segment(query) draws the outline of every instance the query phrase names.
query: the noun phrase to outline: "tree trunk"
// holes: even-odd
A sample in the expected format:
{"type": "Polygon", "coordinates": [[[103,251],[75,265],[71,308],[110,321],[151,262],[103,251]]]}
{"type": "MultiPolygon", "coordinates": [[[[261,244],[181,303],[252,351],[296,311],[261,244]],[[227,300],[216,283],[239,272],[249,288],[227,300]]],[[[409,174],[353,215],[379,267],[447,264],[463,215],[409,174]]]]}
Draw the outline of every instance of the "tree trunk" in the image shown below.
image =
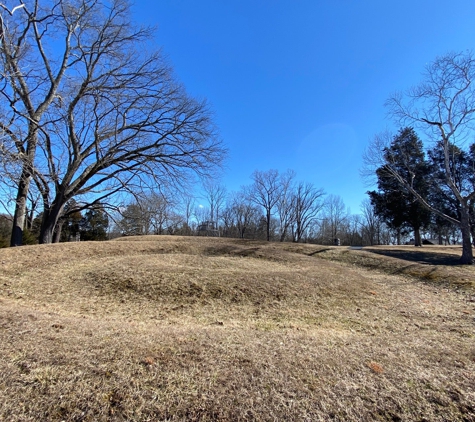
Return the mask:
{"type": "Polygon", "coordinates": [[[420,232],[420,228],[418,227],[414,227],[414,246],[418,247],[422,247],[422,244],[420,232]]]}
{"type": "Polygon", "coordinates": [[[475,248],[475,225],[471,225],[470,228],[471,235],[472,239],[472,243],[475,248]]]}
{"type": "Polygon", "coordinates": [[[44,244],[53,243],[53,236],[55,228],[62,211],[63,205],[60,201],[55,200],[49,210],[45,208],[40,232],[39,241],[40,244],[44,244]]]}
{"type": "Polygon", "coordinates": [[[13,220],[13,225],[10,246],[22,246],[22,239],[26,216],[26,207],[27,197],[31,180],[31,174],[25,170],[23,170],[18,187],[15,209],[13,220]]]}
{"type": "Polygon", "coordinates": [[[62,229],[64,222],[64,220],[60,218],[55,227],[53,237],[53,243],[59,243],[60,241],[62,229]]]}
{"type": "Polygon", "coordinates": [[[460,264],[469,265],[473,265],[473,254],[471,238],[471,231],[469,213],[469,208],[465,206],[461,206],[461,212],[460,227],[462,235],[462,256],[460,260],[460,264]]]}
{"type": "Polygon", "coordinates": [[[284,229],[284,230],[281,234],[280,238],[280,242],[284,242],[285,238],[287,233],[286,234],[286,229],[284,229]]]}
{"type": "Polygon", "coordinates": [[[270,231],[271,215],[269,211],[267,211],[266,218],[266,235],[267,241],[270,241],[270,231]]]}

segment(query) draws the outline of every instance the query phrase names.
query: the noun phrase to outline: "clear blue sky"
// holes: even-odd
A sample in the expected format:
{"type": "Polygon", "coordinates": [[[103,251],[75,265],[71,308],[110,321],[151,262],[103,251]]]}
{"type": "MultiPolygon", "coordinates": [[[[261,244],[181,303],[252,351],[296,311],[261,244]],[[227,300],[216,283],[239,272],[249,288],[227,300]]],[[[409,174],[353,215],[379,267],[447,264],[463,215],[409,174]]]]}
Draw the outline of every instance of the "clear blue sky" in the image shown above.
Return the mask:
{"type": "Polygon", "coordinates": [[[408,88],[419,81],[425,65],[436,57],[449,51],[475,50],[475,0],[393,0],[136,0],[133,20],[157,27],[156,40],[174,68],[178,78],[194,97],[209,99],[222,138],[229,150],[229,158],[222,182],[231,191],[251,182],[250,175],[254,170],[295,169],[298,179],[324,188],[327,193],[340,196],[353,213],[358,213],[367,188],[359,176],[363,152],[369,140],[377,133],[393,126],[386,118],[385,101],[394,91],[408,88]]]}

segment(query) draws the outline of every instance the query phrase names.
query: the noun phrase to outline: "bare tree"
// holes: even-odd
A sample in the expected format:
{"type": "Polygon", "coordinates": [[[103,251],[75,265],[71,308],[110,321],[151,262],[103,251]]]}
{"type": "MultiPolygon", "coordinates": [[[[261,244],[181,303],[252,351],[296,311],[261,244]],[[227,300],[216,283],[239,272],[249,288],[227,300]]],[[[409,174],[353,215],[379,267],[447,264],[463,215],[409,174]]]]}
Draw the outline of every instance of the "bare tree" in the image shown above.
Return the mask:
{"type": "Polygon", "coordinates": [[[336,239],[342,231],[344,223],[345,224],[348,217],[348,213],[346,211],[344,203],[341,197],[336,195],[330,195],[325,198],[324,205],[324,216],[327,221],[327,227],[328,231],[327,236],[329,236],[332,243],[336,239]]]}
{"type": "Polygon", "coordinates": [[[8,153],[20,162],[21,173],[18,179],[12,245],[20,244],[25,212],[26,199],[32,179],[41,194],[44,207],[40,243],[50,243],[54,229],[65,203],[75,196],[82,203],[102,201],[120,191],[159,185],[164,181],[178,184],[193,174],[207,175],[221,162],[225,152],[216,135],[206,103],[189,98],[182,86],[176,82],[169,67],[159,53],[150,48],[151,30],[133,26],[131,21],[128,0],[31,0],[13,15],[3,14],[1,57],[3,107],[0,114],[0,128],[6,132],[8,142],[3,142],[2,153],[8,153]]]}
{"type": "Polygon", "coordinates": [[[256,228],[258,224],[259,219],[262,215],[257,208],[246,194],[244,190],[241,190],[230,197],[230,203],[227,208],[227,213],[229,217],[229,225],[235,225],[239,237],[243,238],[250,232],[252,227],[256,228]]]}
{"type": "Polygon", "coordinates": [[[266,238],[268,242],[271,238],[271,219],[280,197],[281,189],[279,174],[277,170],[272,169],[264,172],[256,171],[252,174],[253,184],[250,188],[248,193],[249,197],[256,205],[261,206],[264,210],[266,222],[266,238]]]}
{"type": "Polygon", "coordinates": [[[295,190],[292,198],[293,212],[293,223],[292,227],[293,239],[296,242],[300,242],[303,238],[311,224],[316,220],[318,215],[324,206],[324,202],[322,200],[324,193],[323,189],[316,189],[311,183],[304,183],[300,182],[295,190]]]}
{"type": "Polygon", "coordinates": [[[122,211],[121,209],[120,218],[117,222],[117,226],[121,234],[127,236],[135,236],[146,235],[151,234],[151,224],[150,220],[147,215],[139,204],[134,201],[126,206],[122,211]]]}
{"type": "Polygon", "coordinates": [[[180,198],[179,205],[180,213],[182,217],[183,221],[183,234],[190,235],[192,234],[191,227],[191,219],[193,215],[193,211],[196,206],[196,201],[192,193],[188,192],[181,192],[179,196],[180,198]]]}
{"type": "Polygon", "coordinates": [[[363,200],[360,208],[362,212],[362,234],[363,240],[371,246],[381,244],[380,233],[382,224],[379,217],[376,215],[374,207],[369,198],[363,200]]]}
{"type": "Polygon", "coordinates": [[[287,236],[292,223],[294,220],[294,209],[293,202],[294,180],[296,175],[293,170],[287,170],[287,172],[280,175],[278,200],[276,205],[279,221],[279,231],[280,241],[283,242],[287,236]]]}
{"type": "Polygon", "coordinates": [[[406,180],[399,173],[390,163],[386,163],[386,169],[398,182],[412,193],[426,208],[460,228],[462,235],[463,252],[460,260],[460,264],[473,264],[473,255],[470,228],[470,207],[475,198],[475,186],[471,185],[463,188],[457,185],[450,155],[453,145],[461,149],[467,148],[467,141],[473,141],[475,125],[475,58],[471,52],[465,53],[450,53],[435,59],[426,69],[423,82],[419,85],[403,94],[399,93],[391,97],[387,102],[391,115],[400,123],[413,125],[424,130],[432,142],[440,148],[444,159],[445,182],[457,200],[459,207],[459,218],[455,218],[442,212],[439,208],[426,199],[406,180]]]}
{"type": "Polygon", "coordinates": [[[217,224],[218,224],[221,210],[225,202],[226,196],[226,187],[209,179],[208,179],[203,182],[204,194],[204,198],[208,201],[210,212],[209,219],[217,224]]]}
{"type": "Polygon", "coordinates": [[[210,211],[209,208],[205,207],[202,205],[197,205],[193,211],[193,216],[197,225],[199,225],[209,220],[210,211]]]}
{"type": "Polygon", "coordinates": [[[176,196],[169,192],[153,192],[144,197],[140,202],[140,206],[144,214],[149,221],[150,228],[154,234],[161,235],[167,232],[169,225],[175,224],[170,221],[175,215],[174,211],[175,201],[172,199],[176,196]]]}
{"type": "Polygon", "coordinates": [[[343,244],[354,245],[362,245],[362,234],[361,230],[362,222],[362,216],[359,214],[349,214],[346,220],[343,236],[344,236],[343,244]]]}

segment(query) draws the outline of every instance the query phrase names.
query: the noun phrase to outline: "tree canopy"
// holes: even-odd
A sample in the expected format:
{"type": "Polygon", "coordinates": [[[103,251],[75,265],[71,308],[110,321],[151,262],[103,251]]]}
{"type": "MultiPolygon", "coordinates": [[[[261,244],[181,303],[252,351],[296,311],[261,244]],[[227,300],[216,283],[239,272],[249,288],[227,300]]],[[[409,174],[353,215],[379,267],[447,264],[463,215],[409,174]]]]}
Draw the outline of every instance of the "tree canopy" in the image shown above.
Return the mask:
{"type": "Polygon", "coordinates": [[[407,127],[401,129],[393,139],[389,146],[384,149],[384,155],[385,163],[376,170],[378,190],[368,192],[377,214],[382,217],[389,226],[399,232],[408,226],[414,231],[415,246],[422,246],[422,241],[419,228],[428,226],[430,222],[430,211],[422,205],[412,193],[398,182],[387,169],[387,165],[396,170],[401,177],[416,190],[423,198],[427,198],[429,194],[430,182],[428,178],[430,167],[426,160],[422,142],[412,128],[407,127]]]}
{"type": "Polygon", "coordinates": [[[158,49],[152,46],[152,33],[151,29],[135,26],[130,19],[130,6],[128,0],[29,0],[12,12],[3,7],[0,11],[2,23],[0,57],[1,90],[0,128],[4,133],[0,150],[4,167],[16,185],[16,208],[13,223],[12,245],[21,244],[21,234],[24,224],[27,196],[31,189],[38,190],[43,202],[43,218],[39,243],[52,242],[54,229],[66,203],[73,198],[86,206],[125,190],[139,190],[146,186],[183,182],[193,174],[210,174],[223,160],[225,151],[218,137],[206,102],[192,98],[175,78],[171,69],[158,49]]]}

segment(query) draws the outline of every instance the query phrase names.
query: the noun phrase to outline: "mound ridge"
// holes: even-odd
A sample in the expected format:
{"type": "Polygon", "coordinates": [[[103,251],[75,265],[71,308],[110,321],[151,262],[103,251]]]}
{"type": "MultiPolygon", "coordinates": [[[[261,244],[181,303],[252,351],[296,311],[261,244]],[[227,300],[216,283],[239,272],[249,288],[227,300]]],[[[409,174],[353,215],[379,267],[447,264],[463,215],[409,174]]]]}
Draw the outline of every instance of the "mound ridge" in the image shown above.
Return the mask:
{"type": "MultiPolygon", "coordinates": [[[[466,282],[462,291],[455,285],[427,279],[414,272],[414,268],[451,272],[450,267],[343,248],[244,241],[229,239],[154,236],[102,242],[86,242],[5,249],[0,251],[0,354],[0,420],[18,421],[33,420],[70,421],[229,420],[410,420],[475,420],[475,306],[466,282]]],[[[455,267],[454,273],[470,280],[472,270],[455,267]]]]}

